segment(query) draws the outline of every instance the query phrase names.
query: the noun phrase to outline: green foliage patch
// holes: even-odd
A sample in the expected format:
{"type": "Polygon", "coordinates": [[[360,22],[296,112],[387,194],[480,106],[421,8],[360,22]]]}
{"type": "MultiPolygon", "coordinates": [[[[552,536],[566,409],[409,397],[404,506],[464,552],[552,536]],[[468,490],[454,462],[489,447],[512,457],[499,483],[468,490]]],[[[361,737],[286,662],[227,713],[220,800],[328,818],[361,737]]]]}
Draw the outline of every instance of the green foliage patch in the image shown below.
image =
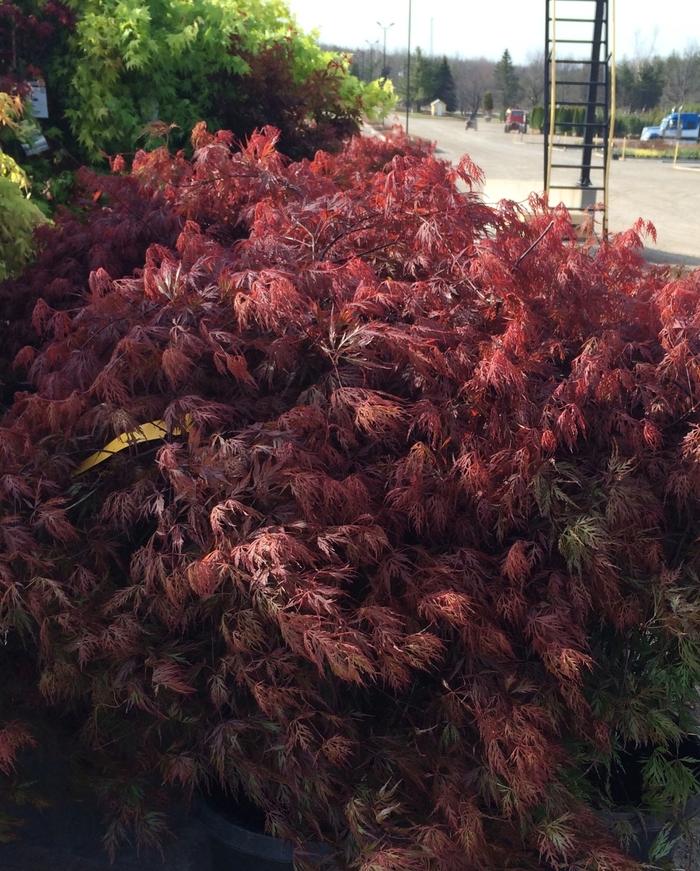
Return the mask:
{"type": "Polygon", "coordinates": [[[319,98],[327,98],[321,112],[356,124],[362,110],[382,112],[382,104],[392,102],[390,89],[369,89],[366,94],[361,83],[349,74],[349,60],[321,49],[314,36],[299,31],[285,2],[276,0],[68,0],[77,17],[67,56],[55,60],[52,73],[57,87],[66,93],[64,113],[84,153],[94,162],[106,153],[132,153],[145,142],[147,126],[156,121],[169,127],[173,145],[185,144],[184,134],[203,118],[212,129],[227,126],[237,135],[247,135],[252,129],[230,123],[232,118],[245,115],[251,91],[258,93],[265,123],[277,123],[286,135],[285,125],[274,117],[276,101],[287,101],[298,123],[318,123],[318,106],[310,106],[309,86],[319,89],[319,98]],[[280,80],[273,68],[284,61],[284,91],[273,88],[280,80]],[[260,59],[265,57],[268,68],[260,70],[260,59]],[[260,81],[270,85],[260,94],[260,81]]]}

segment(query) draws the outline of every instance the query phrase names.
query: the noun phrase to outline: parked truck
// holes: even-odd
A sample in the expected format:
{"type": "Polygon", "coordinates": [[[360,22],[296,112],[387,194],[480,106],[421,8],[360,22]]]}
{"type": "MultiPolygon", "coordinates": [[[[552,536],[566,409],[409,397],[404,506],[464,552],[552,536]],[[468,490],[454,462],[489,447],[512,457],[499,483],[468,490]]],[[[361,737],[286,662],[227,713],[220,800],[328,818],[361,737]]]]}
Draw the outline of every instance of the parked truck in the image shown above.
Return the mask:
{"type": "Polygon", "coordinates": [[[507,108],[505,115],[505,119],[504,132],[509,133],[507,132],[515,131],[525,133],[527,132],[527,114],[525,110],[516,108],[507,108]]]}
{"type": "Polygon", "coordinates": [[[644,141],[659,139],[677,139],[695,141],[700,140],[700,113],[679,113],[674,111],[662,119],[661,123],[657,126],[648,126],[643,128],[640,139],[644,141]]]}

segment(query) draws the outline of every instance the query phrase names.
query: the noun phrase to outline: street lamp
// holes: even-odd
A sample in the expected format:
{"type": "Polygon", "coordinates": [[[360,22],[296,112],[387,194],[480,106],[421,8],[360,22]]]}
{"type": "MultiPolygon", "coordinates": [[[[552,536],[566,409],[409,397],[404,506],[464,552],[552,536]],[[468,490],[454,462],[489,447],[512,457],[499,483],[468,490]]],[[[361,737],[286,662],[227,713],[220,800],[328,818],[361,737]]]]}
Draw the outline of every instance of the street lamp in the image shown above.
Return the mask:
{"type": "Polygon", "coordinates": [[[383,30],[383,55],[382,78],[387,78],[388,73],[387,68],[386,57],[387,37],[387,33],[390,28],[394,26],[394,22],[387,25],[382,24],[380,21],[377,21],[377,25],[383,30]]]}

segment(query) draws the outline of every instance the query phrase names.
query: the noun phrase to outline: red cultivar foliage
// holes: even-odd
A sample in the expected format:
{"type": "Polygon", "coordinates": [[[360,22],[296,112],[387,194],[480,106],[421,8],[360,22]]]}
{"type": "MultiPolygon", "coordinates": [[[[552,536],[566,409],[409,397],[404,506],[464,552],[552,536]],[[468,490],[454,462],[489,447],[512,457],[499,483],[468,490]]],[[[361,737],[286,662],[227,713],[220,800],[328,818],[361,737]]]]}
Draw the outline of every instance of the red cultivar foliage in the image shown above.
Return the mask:
{"type": "Polygon", "coordinates": [[[38,228],[37,232],[41,253],[28,281],[26,276],[0,285],[0,308],[6,321],[2,334],[3,348],[0,357],[0,406],[10,400],[21,372],[13,371],[12,362],[16,353],[27,344],[36,344],[39,337],[32,324],[32,313],[39,298],[56,310],[69,309],[82,302],[90,273],[100,269],[105,270],[115,279],[131,275],[134,269],[142,265],[147,248],[154,242],[173,246],[181,223],[160,197],[145,197],[135,179],[100,175],[82,168],[76,175],[82,192],[70,211],[66,209],[59,213],[60,234],[48,226],[38,228]]]}
{"type": "Polygon", "coordinates": [[[294,41],[290,38],[250,52],[236,39],[232,45],[232,51],[246,62],[248,70],[244,76],[221,71],[208,79],[212,103],[218,121],[237,136],[244,136],[262,125],[274,125],[281,134],[279,145],[291,158],[313,156],[319,148],[336,152],[350,136],[359,132],[363,103],[359,94],[354,105],[342,91],[348,86],[338,60],[331,60],[326,68],[316,69],[300,79],[294,41]]]}
{"type": "Polygon", "coordinates": [[[30,78],[43,74],[51,50],[55,45],[57,39],[74,28],[74,14],[68,7],[58,0],[51,0],[38,4],[40,8],[28,8],[37,4],[14,3],[9,0],[0,0],[0,90],[9,90],[15,86],[24,86],[24,78],[17,79],[18,74],[30,78]]]}
{"type": "MultiPolygon", "coordinates": [[[[265,129],[237,151],[226,132],[212,136],[201,127],[193,132],[194,160],[162,151],[137,156],[130,177],[114,177],[83,217],[64,216],[47,235],[39,263],[6,292],[32,299],[34,338],[14,361],[28,387],[16,392],[0,428],[0,578],[3,627],[36,652],[39,686],[47,702],[79,712],[95,750],[162,784],[193,790],[217,781],[264,808],[270,832],[333,842],[347,867],[369,869],[633,869],[568,775],[578,755],[608,753],[621,722],[591,701],[602,632],[625,639],[654,616],[664,637],[698,636],[691,609],[681,607],[700,562],[696,551],[681,564],[682,542],[697,539],[700,483],[700,274],[672,280],[645,267],[639,254],[641,226],[595,248],[577,246],[568,216],[533,199],[529,217],[512,203],[489,209],[470,190],[480,172],[466,159],[454,169],[419,146],[354,139],[340,155],[288,164],[278,155],[274,130],[265,129]],[[137,442],[76,476],[79,464],[116,436],[161,420],[165,438],[137,442]]],[[[9,328],[15,337],[27,328],[20,311],[9,328]]]]}

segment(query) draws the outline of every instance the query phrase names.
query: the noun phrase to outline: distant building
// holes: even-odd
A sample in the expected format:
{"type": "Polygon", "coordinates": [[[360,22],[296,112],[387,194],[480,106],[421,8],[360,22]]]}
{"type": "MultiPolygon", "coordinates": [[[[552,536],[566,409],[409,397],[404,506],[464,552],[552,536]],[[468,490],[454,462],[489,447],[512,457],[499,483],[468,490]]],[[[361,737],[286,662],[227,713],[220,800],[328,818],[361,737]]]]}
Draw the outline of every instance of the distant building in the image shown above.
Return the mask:
{"type": "Polygon", "coordinates": [[[438,99],[433,100],[430,104],[431,115],[436,116],[443,116],[445,113],[447,108],[446,103],[442,100],[438,98],[438,99]]]}

